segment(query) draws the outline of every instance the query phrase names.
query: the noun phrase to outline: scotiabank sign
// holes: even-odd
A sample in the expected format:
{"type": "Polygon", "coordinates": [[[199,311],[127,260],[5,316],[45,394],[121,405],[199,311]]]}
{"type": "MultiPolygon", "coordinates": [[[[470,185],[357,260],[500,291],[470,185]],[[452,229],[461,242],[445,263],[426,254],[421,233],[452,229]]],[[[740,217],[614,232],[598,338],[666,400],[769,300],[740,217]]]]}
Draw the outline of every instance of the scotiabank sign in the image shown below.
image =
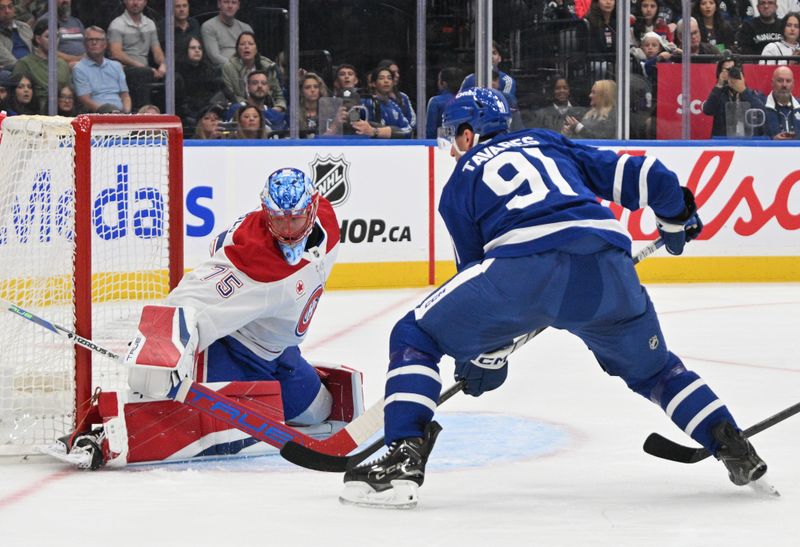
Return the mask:
{"type": "MultiPolygon", "coordinates": [[[[800,149],[792,147],[728,147],[660,146],[645,150],[630,150],[614,147],[616,151],[636,155],[646,153],[659,159],[678,174],[680,182],[694,192],[700,216],[705,225],[697,243],[687,247],[687,254],[698,256],[800,256],[800,162],[793,160],[800,149]]],[[[629,212],[614,204],[609,204],[626,227],[634,241],[653,240],[656,236],[653,212],[648,209],[629,212]]]]}
{"type": "MultiPolygon", "coordinates": [[[[681,119],[685,101],[682,96],[682,64],[662,63],[657,65],[658,82],[657,119],[657,136],[658,140],[681,139],[681,119]]],[[[717,82],[716,65],[712,64],[692,64],[691,69],[691,99],[689,103],[689,109],[691,113],[691,139],[711,139],[712,117],[702,113],[702,106],[717,82]]],[[[747,87],[754,89],[766,95],[770,93],[772,75],[776,67],[772,65],[745,65],[744,76],[747,87]]],[[[800,96],[800,66],[795,65],[790,67],[794,73],[796,82],[794,94],[800,96]]]]}

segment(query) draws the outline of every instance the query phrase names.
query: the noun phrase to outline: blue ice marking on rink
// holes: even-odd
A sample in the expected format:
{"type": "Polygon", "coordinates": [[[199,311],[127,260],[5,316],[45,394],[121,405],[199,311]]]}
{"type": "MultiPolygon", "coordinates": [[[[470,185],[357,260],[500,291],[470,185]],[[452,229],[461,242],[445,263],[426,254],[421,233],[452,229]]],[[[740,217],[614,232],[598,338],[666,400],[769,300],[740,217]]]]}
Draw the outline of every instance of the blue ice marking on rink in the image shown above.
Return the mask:
{"type": "MultiPolygon", "coordinates": [[[[529,417],[487,413],[445,413],[436,414],[436,419],[443,427],[427,466],[431,471],[455,470],[488,466],[544,456],[562,449],[570,442],[570,433],[559,425],[540,422],[529,417]]],[[[139,471],[162,470],[167,471],[204,470],[222,472],[281,472],[302,469],[282,459],[276,451],[266,455],[217,458],[198,461],[188,461],[154,465],[144,464],[130,466],[129,470],[139,471]]],[[[382,431],[361,445],[366,446],[382,435],[382,431]]],[[[381,456],[382,450],[369,459],[381,456]]]]}

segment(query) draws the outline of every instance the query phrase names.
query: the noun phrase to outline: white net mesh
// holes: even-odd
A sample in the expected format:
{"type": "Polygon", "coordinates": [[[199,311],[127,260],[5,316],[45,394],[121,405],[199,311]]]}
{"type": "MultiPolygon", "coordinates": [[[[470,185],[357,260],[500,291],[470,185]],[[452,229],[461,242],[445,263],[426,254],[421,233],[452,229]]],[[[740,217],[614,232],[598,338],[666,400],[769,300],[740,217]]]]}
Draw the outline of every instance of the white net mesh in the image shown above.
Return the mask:
{"type": "MultiPolygon", "coordinates": [[[[93,129],[91,152],[92,309],[93,341],[120,354],[133,334],[142,305],[164,299],[169,287],[168,210],[168,135],[166,130],[104,126],[93,129]]],[[[4,120],[0,145],[0,297],[69,330],[75,330],[74,289],[74,151],[75,135],[69,118],[18,116],[4,120]]],[[[75,429],[75,351],[71,343],[30,322],[3,311],[0,315],[0,454],[29,452],[32,446],[49,442],[75,429]]],[[[112,360],[95,355],[92,364],[92,389],[121,390],[126,384],[125,370],[112,360]]]]}

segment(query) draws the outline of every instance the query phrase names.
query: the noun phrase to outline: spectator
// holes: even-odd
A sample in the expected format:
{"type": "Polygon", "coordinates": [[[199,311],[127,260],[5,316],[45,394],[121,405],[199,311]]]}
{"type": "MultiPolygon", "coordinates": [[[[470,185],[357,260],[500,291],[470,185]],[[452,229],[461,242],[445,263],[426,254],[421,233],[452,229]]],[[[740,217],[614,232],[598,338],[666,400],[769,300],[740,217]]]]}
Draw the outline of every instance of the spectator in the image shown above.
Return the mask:
{"type": "Polygon", "coordinates": [[[0,105],[7,101],[10,91],[9,91],[12,87],[12,81],[11,83],[10,73],[4,73],[0,75],[0,105]]]}
{"type": "Polygon", "coordinates": [[[5,104],[0,104],[0,110],[5,110],[9,116],[18,115],[34,115],[40,113],[38,102],[35,96],[33,85],[30,79],[23,75],[11,77],[11,83],[8,96],[5,104]]]}
{"type": "Polygon", "coordinates": [[[229,101],[238,103],[245,102],[247,95],[246,83],[247,75],[256,70],[265,72],[268,76],[268,82],[274,102],[274,108],[282,111],[286,110],[286,101],[282,93],[276,72],[277,68],[275,63],[269,59],[260,55],[257,46],[255,34],[251,31],[243,31],[236,41],[236,52],[222,68],[223,89],[229,101]]]}
{"type": "Polygon", "coordinates": [[[203,45],[197,37],[191,36],[186,43],[186,51],[179,56],[183,59],[177,64],[177,73],[180,78],[177,88],[178,102],[177,110],[182,119],[191,126],[194,126],[200,114],[209,104],[223,100],[221,77],[218,75],[218,71],[208,60],[204,53],[203,45]]]}
{"type": "Polygon", "coordinates": [[[431,139],[437,138],[437,134],[438,128],[442,126],[442,115],[446,106],[452,102],[458,92],[460,84],[463,78],[463,72],[459,69],[455,67],[448,67],[441,70],[437,77],[437,85],[439,93],[430,99],[427,106],[426,119],[426,138],[431,139]]]}
{"type": "Polygon", "coordinates": [[[358,73],[356,69],[352,64],[344,63],[337,68],[334,79],[333,88],[335,97],[341,96],[341,90],[345,89],[356,90],[359,83],[358,73]]]}
{"type": "Polygon", "coordinates": [[[766,135],[776,140],[783,140],[798,139],[798,129],[800,129],[800,102],[792,95],[794,83],[793,72],[788,67],[780,66],[773,71],[772,84],[772,91],[765,101],[765,124],[764,131],[766,135]]]}
{"type": "Polygon", "coordinates": [[[0,73],[6,71],[6,76],[10,76],[10,73],[17,61],[33,51],[32,41],[33,37],[33,32],[30,26],[22,21],[15,20],[16,11],[12,0],[0,0],[0,73]]]}
{"type": "Polygon", "coordinates": [[[800,0],[777,0],[776,18],[783,19],[788,13],[800,11],[800,0]]]}
{"type": "MultiPolygon", "coordinates": [[[[41,20],[35,24],[33,31],[33,38],[34,48],[33,52],[19,60],[15,65],[12,72],[13,76],[25,75],[34,85],[34,92],[39,102],[38,109],[41,114],[47,112],[48,85],[49,76],[48,67],[49,33],[47,21],[41,20]]],[[[59,57],[56,61],[58,88],[68,84],[70,80],[70,69],[68,64],[59,57]]]]}
{"type": "MultiPolygon", "coordinates": [[[[800,13],[796,12],[790,12],[782,19],[782,40],[768,43],[764,48],[761,54],[763,56],[796,56],[800,55],[800,44],[798,41],[800,38],[800,13]]],[[[776,60],[774,61],[762,60],[760,64],[781,65],[785,65],[791,62],[787,60],[776,60]]],[[[796,64],[796,61],[791,61],[792,64],[796,64]]]]}
{"type": "Polygon", "coordinates": [[[219,139],[223,138],[221,123],[224,109],[220,104],[210,104],[202,111],[196,124],[195,130],[192,138],[204,140],[213,139],[219,139]]]}
{"type": "MultiPolygon", "coordinates": [[[[194,38],[201,42],[201,30],[199,22],[193,17],[189,15],[190,9],[188,0],[174,0],[173,4],[174,22],[174,41],[175,61],[176,67],[180,62],[185,62],[190,38],[194,38]]],[[[166,19],[162,19],[159,23],[158,28],[158,36],[160,44],[166,44],[165,35],[165,31],[166,19]]]]}
{"type": "Polygon", "coordinates": [[[375,93],[368,97],[362,98],[361,102],[365,109],[366,118],[350,122],[356,134],[368,136],[374,138],[410,138],[412,134],[412,129],[410,124],[403,114],[401,109],[397,103],[391,99],[391,94],[394,84],[393,74],[388,67],[378,67],[372,73],[372,77],[375,87],[375,93]]]}
{"type": "Polygon", "coordinates": [[[164,54],[159,42],[155,23],[143,13],[148,0],[123,0],[125,7],[124,13],[112,21],[108,29],[108,39],[111,58],[122,64],[128,84],[134,109],[151,102],[152,83],[163,79],[166,73],[164,54]],[[157,67],[150,67],[148,58],[151,54],[157,67]]]}
{"type": "MultiPolygon", "coordinates": [[[[499,78],[499,82],[497,86],[492,83],[492,87],[501,91],[507,100],[513,113],[517,111],[517,100],[516,93],[517,89],[516,82],[511,76],[500,70],[499,66],[503,59],[497,42],[492,41],[492,60],[493,70],[497,71],[499,78]]],[[[460,88],[461,91],[476,87],[475,74],[469,74],[464,80],[460,88]]]]}
{"type": "Polygon", "coordinates": [[[574,116],[566,116],[564,125],[561,130],[562,134],[569,137],[592,139],[611,139],[616,137],[616,83],[611,80],[598,80],[593,85],[590,94],[590,108],[579,122],[574,116]]]}
{"type": "Polygon", "coordinates": [[[736,39],[739,53],[753,55],[760,55],[767,43],[780,41],[782,37],[782,22],[776,18],[777,5],[776,0],[758,0],[757,5],[759,16],[749,21],[745,21],[741,24],[736,39]]]}
{"type": "Polygon", "coordinates": [[[237,111],[236,116],[237,128],[237,138],[242,139],[264,139],[268,137],[268,130],[265,123],[264,118],[258,108],[252,105],[246,105],[237,111]]]}
{"type": "Polygon", "coordinates": [[[588,13],[585,18],[588,24],[587,48],[589,53],[613,55],[616,51],[616,9],[615,0],[592,0],[588,13]]]}
{"type": "Polygon", "coordinates": [[[699,28],[701,36],[701,41],[716,47],[720,52],[734,47],[735,43],[735,32],[731,26],[723,17],[720,7],[721,0],[694,0],[692,14],[695,19],[700,23],[699,28]]]}
{"type": "Polygon", "coordinates": [[[91,113],[100,111],[101,107],[108,105],[112,108],[125,113],[130,113],[132,109],[131,99],[122,66],[118,61],[108,59],[104,56],[107,40],[105,31],[97,26],[90,26],[85,31],[84,41],[87,55],[75,66],[73,73],[73,83],[81,108],[85,111],[91,113]]]}
{"type": "Polygon", "coordinates": [[[570,101],[570,86],[566,77],[558,75],[554,78],[552,92],[552,103],[535,111],[531,123],[531,127],[547,129],[558,132],[564,127],[566,118],[580,119],[586,112],[585,108],[572,105],[570,101]]]}
{"type": "Polygon", "coordinates": [[[378,67],[385,66],[392,72],[394,84],[390,97],[399,105],[403,114],[409,122],[413,131],[416,131],[416,114],[408,95],[399,90],[400,75],[399,66],[394,60],[386,59],[379,62],[378,67]]]}
{"type": "Polygon", "coordinates": [[[33,27],[38,17],[48,9],[48,0],[16,0],[16,10],[18,19],[33,27]]]}
{"type": "MultiPolygon", "coordinates": [[[[661,0],[659,6],[658,19],[662,21],[666,24],[670,31],[674,34],[677,27],[676,22],[682,18],[682,0],[661,0]]],[[[745,2],[750,0],[741,0],[745,2]]]]}
{"type": "Polygon", "coordinates": [[[158,106],[151,104],[147,104],[142,106],[137,110],[137,114],[156,115],[161,114],[161,110],[158,106]]]}
{"type": "MultiPolygon", "coordinates": [[[[57,0],[57,14],[56,18],[58,29],[58,57],[64,60],[72,69],[79,62],[85,53],[83,34],[85,29],[83,23],[77,18],[72,16],[72,0],[57,0]]],[[[49,12],[45,12],[39,17],[38,21],[48,21],[49,16],[49,12]]]]}
{"type": "Polygon", "coordinates": [[[631,13],[635,17],[635,21],[631,29],[631,47],[641,47],[641,42],[644,36],[648,32],[654,32],[660,35],[665,36],[668,41],[672,41],[673,37],[673,33],[666,24],[663,18],[659,17],[660,4],[660,0],[641,0],[632,7],[631,13]]]}
{"type": "Polygon", "coordinates": [[[702,106],[702,110],[705,115],[713,116],[711,137],[744,136],[744,125],[743,112],[751,107],[763,108],[763,102],[755,91],[746,87],[743,68],[732,59],[726,58],[717,63],[716,73],[718,80],[717,84],[713,87],[707,99],[702,106]],[[729,131],[729,126],[738,127],[736,131],[729,131]],[[742,130],[737,130],[740,125],[742,130]],[[733,107],[729,107],[732,103],[733,107]]]}
{"type": "Polygon", "coordinates": [[[58,92],[57,103],[57,109],[58,107],[57,115],[61,116],[72,117],[76,116],[78,112],[75,93],[71,85],[65,85],[60,88],[58,92]]]}
{"type": "Polygon", "coordinates": [[[328,89],[321,77],[312,72],[307,72],[302,79],[300,83],[300,91],[301,95],[299,103],[299,128],[301,137],[313,137],[320,133],[319,106],[319,98],[328,96],[328,89]]]}
{"type": "Polygon", "coordinates": [[[223,67],[237,52],[238,46],[238,40],[242,33],[247,32],[254,33],[251,26],[235,18],[240,6],[239,0],[217,0],[219,12],[218,16],[208,20],[201,27],[202,38],[208,57],[215,66],[223,67]]]}
{"type": "MultiPolygon", "coordinates": [[[[708,43],[702,41],[702,37],[697,20],[693,16],[690,19],[690,53],[692,56],[697,55],[719,55],[720,51],[715,47],[708,43]]],[[[682,38],[683,26],[682,20],[679,20],[675,31],[676,43],[680,50],[673,51],[671,59],[675,62],[681,62],[682,55],[685,49],[682,38]]],[[[712,61],[704,61],[707,62],[714,62],[712,61]]]]}
{"type": "Polygon", "coordinates": [[[253,106],[257,108],[264,118],[265,123],[271,131],[283,131],[288,128],[285,111],[274,109],[274,100],[271,94],[271,87],[269,81],[269,76],[265,70],[255,70],[247,75],[247,84],[246,100],[239,103],[233,103],[229,109],[225,119],[230,120],[236,117],[236,112],[241,108],[245,106],[253,106]]]}

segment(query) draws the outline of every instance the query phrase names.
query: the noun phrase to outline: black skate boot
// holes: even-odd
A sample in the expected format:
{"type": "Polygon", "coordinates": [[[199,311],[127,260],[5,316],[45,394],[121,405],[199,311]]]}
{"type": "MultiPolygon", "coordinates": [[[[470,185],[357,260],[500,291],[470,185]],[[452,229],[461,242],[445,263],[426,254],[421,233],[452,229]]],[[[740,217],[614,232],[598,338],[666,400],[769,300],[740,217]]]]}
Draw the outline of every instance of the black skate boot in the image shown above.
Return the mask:
{"type": "Polygon", "coordinates": [[[73,457],[73,461],[79,469],[96,470],[103,466],[106,462],[102,448],[102,442],[105,436],[104,431],[103,428],[67,435],[58,439],[59,442],[64,444],[67,453],[73,457]]]}
{"type": "Polygon", "coordinates": [[[438,435],[442,428],[437,422],[433,421],[426,426],[423,438],[413,438],[396,441],[391,444],[387,453],[378,459],[346,471],[344,478],[345,487],[340,498],[341,503],[355,505],[394,508],[414,508],[417,503],[417,490],[424,482],[425,465],[438,435]]]}
{"type": "Polygon", "coordinates": [[[746,485],[761,478],[767,472],[767,465],[757,454],[754,448],[741,431],[737,431],[730,422],[722,422],[714,427],[712,431],[713,436],[719,443],[716,457],[723,462],[729,472],[729,478],[735,484],[741,486],[746,485]]]}

